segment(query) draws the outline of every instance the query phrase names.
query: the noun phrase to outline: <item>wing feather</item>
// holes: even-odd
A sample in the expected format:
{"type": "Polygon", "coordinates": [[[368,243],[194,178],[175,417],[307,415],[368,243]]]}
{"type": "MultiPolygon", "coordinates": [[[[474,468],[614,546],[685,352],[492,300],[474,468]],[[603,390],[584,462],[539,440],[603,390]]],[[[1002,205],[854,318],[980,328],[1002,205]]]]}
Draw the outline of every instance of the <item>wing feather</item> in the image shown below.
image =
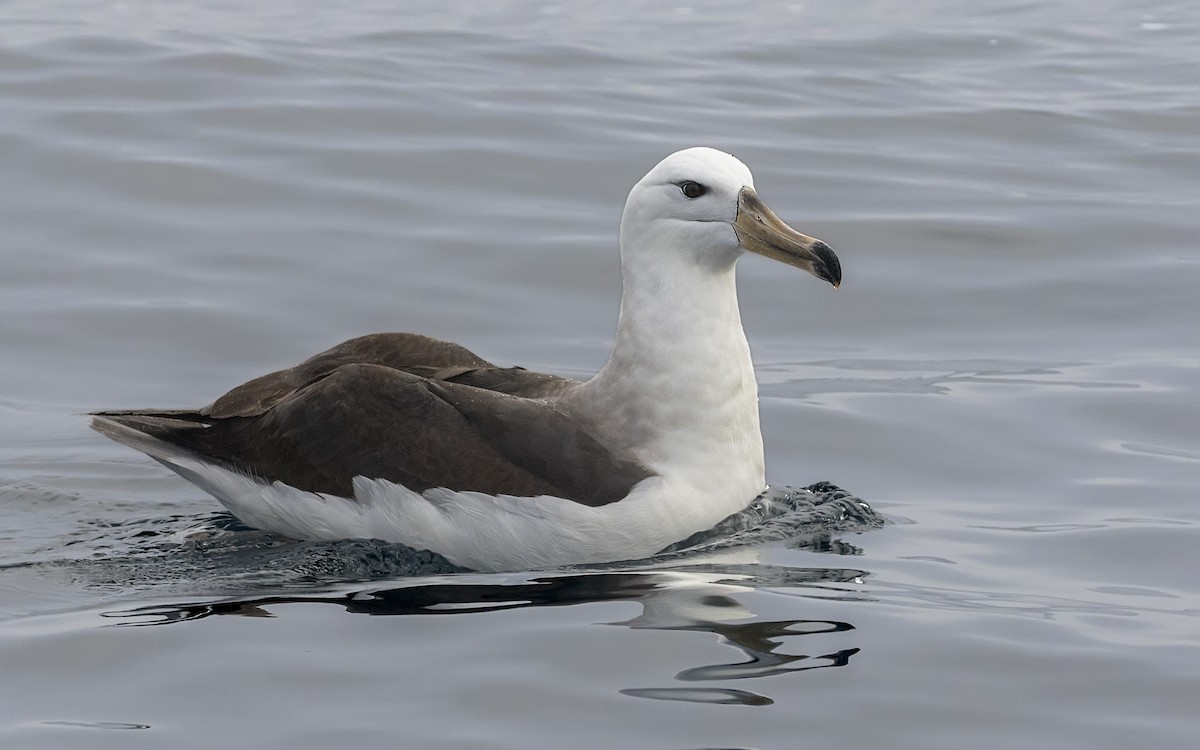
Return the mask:
{"type": "Polygon", "coordinates": [[[352,496],[354,476],[391,480],[419,492],[435,488],[529,497],[550,495],[597,507],[621,499],[650,472],[638,462],[612,454],[583,426],[558,409],[552,397],[578,385],[576,381],[515,368],[499,368],[456,345],[412,334],[376,334],[350,340],[294,367],[248,381],[201,410],[149,410],[97,413],[102,417],[209,460],[270,481],[280,481],[303,490],[352,496]]]}

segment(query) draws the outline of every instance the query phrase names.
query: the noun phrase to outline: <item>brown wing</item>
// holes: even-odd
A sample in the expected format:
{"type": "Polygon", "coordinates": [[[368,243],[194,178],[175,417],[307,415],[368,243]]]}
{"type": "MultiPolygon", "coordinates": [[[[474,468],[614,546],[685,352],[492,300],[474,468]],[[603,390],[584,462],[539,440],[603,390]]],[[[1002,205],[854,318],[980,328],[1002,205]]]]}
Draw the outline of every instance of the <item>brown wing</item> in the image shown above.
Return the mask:
{"type": "Polygon", "coordinates": [[[436,487],[520,496],[552,495],[595,507],[621,499],[650,472],[635,462],[612,455],[583,428],[543,399],[514,394],[551,395],[576,385],[575,381],[516,369],[497,368],[458,346],[406,334],[384,334],[348,341],[293,368],[250,381],[199,412],[110,412],[97,414],[221,464],[301,489],[350,496],[354,476],[389,479],[417,491],[436,487]],[[434,342],[434,355],[417,364],[417,343],[434,342]],[[411,347],[387,348],[388,339],[411,347]],[[368,361],[346,363],[356,356],[368,361]]]}
{"type": "Polygon", "coordinates": [[[292,394],[346,364],[375,364],[427,378],[457,382],[506,393],[533,398],[550,396],[576,384],[573,380],[528,371],[522,368],[500,368],[459,345],[412,333],[379,333],[354,338],[316,355],[293,367],[264,375],[235,388],[200,410],[201,414],[218,419],[260,415],[292,394]]]}

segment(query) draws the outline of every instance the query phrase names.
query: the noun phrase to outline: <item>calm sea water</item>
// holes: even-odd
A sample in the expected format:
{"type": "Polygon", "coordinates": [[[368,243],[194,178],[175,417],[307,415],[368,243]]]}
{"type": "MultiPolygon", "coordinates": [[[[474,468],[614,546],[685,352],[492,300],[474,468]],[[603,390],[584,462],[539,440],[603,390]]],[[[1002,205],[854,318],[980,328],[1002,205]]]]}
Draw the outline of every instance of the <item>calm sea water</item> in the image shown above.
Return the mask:
{"type": "Polygon", "coordinates": [[[0,5],[0,742],[5,748],[316,747],[354,743],[422,748],[1195,747],[1200,731],[1200,436],[1200,11],[1194,2],[1103,2],[609,3],[245,3],[67,2],[0,5]],[[615,229],[627,189],[663,155],[692,144],[729,149],[754,169],[759,192],[784,218],[838,250],[846,281],[836,292],[793,270],[748,257],[740,269],[743,314],[758,368],[770,482],[798,487],[827,479],[868,501],[889,523],[759,535],[748,543],[622,566],[496,575],[461,574],[381,544],[291,544],[239,526],[214,501],[143,457],[91,433],[80,413],[99,408],[202,405],[231,386],[362,332],[411,329],[460,342],[491,359],[582,377],[600,367],[608,351],[619,290],[615,229]]]}

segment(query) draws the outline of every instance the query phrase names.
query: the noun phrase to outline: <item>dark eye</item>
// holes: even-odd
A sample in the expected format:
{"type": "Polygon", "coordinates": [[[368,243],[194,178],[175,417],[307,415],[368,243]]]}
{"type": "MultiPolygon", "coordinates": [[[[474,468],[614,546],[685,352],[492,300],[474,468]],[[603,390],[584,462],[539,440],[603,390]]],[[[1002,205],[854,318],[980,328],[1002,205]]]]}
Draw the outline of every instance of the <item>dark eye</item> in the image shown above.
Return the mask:
{"type": "Polygon", "coordinates": [[[694,199],[703,195],[708,191],[705,186],[693,181],[685,181],[678,184],[684,196],[690,199],[694,199]]]}

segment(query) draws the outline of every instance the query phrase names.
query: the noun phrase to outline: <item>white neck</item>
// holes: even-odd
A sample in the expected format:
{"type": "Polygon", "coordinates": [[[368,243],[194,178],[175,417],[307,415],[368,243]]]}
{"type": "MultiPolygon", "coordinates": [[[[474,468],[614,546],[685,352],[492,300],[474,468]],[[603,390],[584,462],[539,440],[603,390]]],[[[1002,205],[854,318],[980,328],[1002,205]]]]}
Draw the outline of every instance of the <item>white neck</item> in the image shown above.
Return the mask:
{"type": "Polygon", "coordinates": [[[579,390],[580,401],[608,445],[632,451],[641,461],[662,475],[684,472],[701,482],[714,481],[736,493],[748,493],[742,500],[747,503],[765,485],[755,377],[748,344],[742,328],[735,284],[734,258],[724,258],[715,263],[697,263],[694,257],[668,246],[647,252],[645,247],[623,253],[623,294],[613,354],[599,373],[579,390]]]}

